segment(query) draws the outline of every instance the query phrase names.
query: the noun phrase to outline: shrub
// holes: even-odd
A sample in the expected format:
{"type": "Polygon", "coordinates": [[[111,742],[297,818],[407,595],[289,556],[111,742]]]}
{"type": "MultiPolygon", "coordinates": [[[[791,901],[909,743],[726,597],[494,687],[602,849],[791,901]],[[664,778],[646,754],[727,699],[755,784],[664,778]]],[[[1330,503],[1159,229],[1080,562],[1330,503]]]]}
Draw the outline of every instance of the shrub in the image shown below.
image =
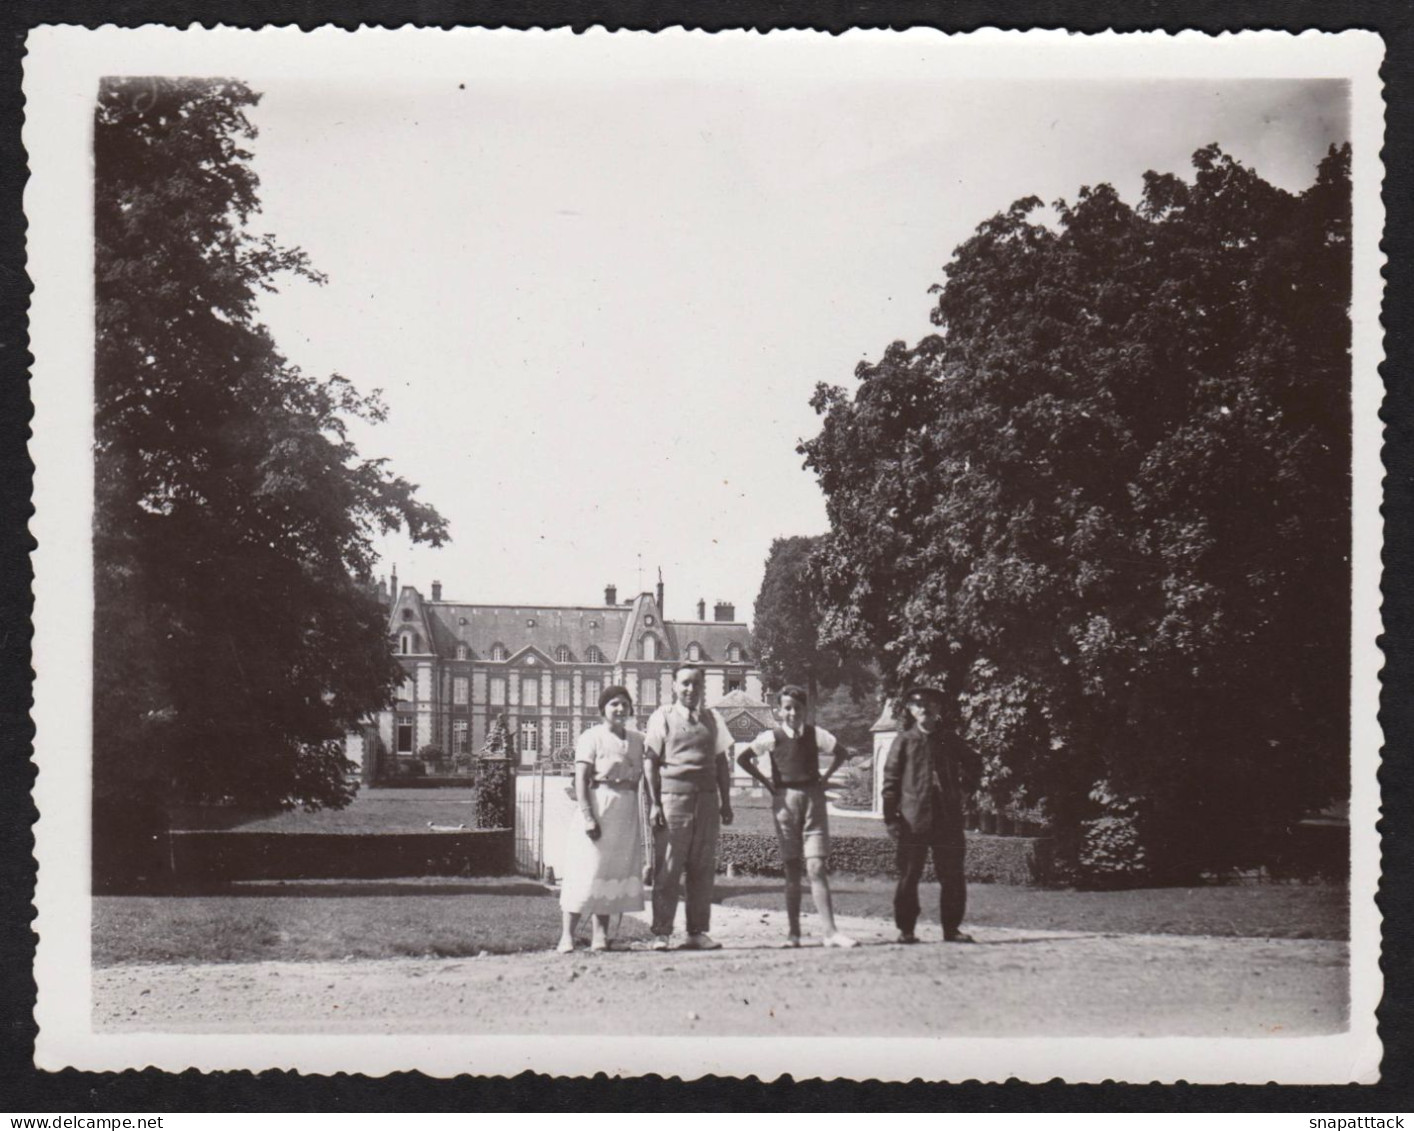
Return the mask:
{"type": "Polygon", "coordinates": [[[1090,798],[1100,806],[1100,816],[1082,822],[1079,850],[1076,862],[1076,878],[1079,883],[1091,886],[1133,885],[1145,879],[1149,872],[1149,863],[1142,836],[1137,800],[1115,794],[1106,782],[1100,782],[1091,790],[1090,798]]]}
{"type": "Polygon", "coordinates": [[[180,831],[169,834],[173,876],[178,882],[201,883],[274,879],[376,878],[430,875],[498,875],[514,873],[514,840],[510,829],[437,833],[287,833],[230,831],[180,831]]]}
{"type": "Polygon", "coordinates": [[[872,759],[862,764],[850,768],[845,777],[837,803],[839,808],[869,810],[873,808],[873,778],[872,759]]]}
{"type": "MultiPolygon", "coordinates": [[[[966,874],[969,881],[1027,885],[1045,883],[1052,877],[1052,858],[1050,841],[1040,838],[1004,837],[969,835],[967,841],[966,874]]],[[[894,875],[896,871],[896,851],[894,842],[888,838],[853,836],[831,836],[829,863],[832,872],[862,875],[894,875]]],[[[765,834],[724,831],[719,841],[718,868],[723,872],[730,866],[738,874],[778,876],[783,874],[777,839],[765,834]]],[[[925,881],[935,879],[930,858],[924,874],[925,881]]]]}
{"type": "Polygon", "coordinates": [[[484,758],[479,761],[476,775],[477,787],[475,802],[476,825],[477,829],[514,828],[515,782],[514,766],[509,759],[497,758],[484,758]]]}

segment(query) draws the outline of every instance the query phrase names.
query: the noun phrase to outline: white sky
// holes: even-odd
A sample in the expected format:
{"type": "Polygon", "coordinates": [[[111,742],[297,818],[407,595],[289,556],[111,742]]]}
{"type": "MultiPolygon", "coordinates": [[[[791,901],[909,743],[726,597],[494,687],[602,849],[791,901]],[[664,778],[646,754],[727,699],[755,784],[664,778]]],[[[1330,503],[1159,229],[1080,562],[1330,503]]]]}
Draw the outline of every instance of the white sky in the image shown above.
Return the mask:
{"type": "Polygon", "coordinates": [[[1145,169],[1191,175],[1190,154],[1211,140],[1286,189],[1304,189],[1328,145],[1348,139],[1344,85],[1291,81],[960,81],[916,67],[867,81],[825,68],[795,74],[758,49],[719,69],[568,68],[551,83],[536,80],[507,56],[371,84],[348,72],[249,79],[266,97],[253,116],[262,134],[253,147],[265,208],[256,226],[304,248],[331,280],[323,289],[293,280],[263,308],[282,350],[310,373],[341,372],[363,390],[384,389],[390,421],[356,434],[364,456],[386,456],[450,522],[453,542],[438,552],[383,538],[384,564],[426,594],[435,577],[450,598],[479,602],[596,603],[609,581],[626,597],[664,572],[669,616],[692,617],[697,598],[730,600],[748,618],[772,538],[825,530],[824,500],[794,447],[818,428],[808,401],[817,381],[852,386],[855,363],[929,332],[929,294],[953,248],[987,217],[1025,195],[1074,198],[1079,186],[1107,181],[1136,203],[1145,169]]]}

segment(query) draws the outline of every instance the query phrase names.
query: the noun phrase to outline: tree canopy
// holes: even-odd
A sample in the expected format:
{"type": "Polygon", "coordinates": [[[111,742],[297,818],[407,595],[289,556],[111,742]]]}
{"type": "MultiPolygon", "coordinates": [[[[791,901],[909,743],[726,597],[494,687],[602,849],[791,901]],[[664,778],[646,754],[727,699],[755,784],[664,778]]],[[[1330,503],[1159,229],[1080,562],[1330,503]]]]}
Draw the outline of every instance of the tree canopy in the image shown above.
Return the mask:
{"type": "Polygon", "coordinates": [[[952,254],[931,315],[939,331],[911,347],[895,341],[877,363],[859,365],[855,390],[820,385],[813,400],[823,428],[800,448],[825,491],[832,530],[815,553],[829,635],[878,651],[892,688],[920,678],[945,682],[964,733],[984,753],[992,796],[1046,808],[1070,852],[1086,821],[1109,810],[1135,814],[1148,869],[1174,878],[1258,860],[1296,817],[1348,790],[1350,148],[1331,149],[1307,192],[1285,193],[1213,146],[1194,154],[1195,179],[1149,173],[1137,209],[1104,184],[1054,204],[1049,224],[1032,197],[987,220],[952,254]]]}
{"type": "Polygon", "coordinates": [[[235,79],[109,79],[101,84],[94,131],[96,236],[94,770],[96,804],[236,801],[253,805],[339,805],[348,799],[341,739],[345,732],[388,701],[400,674],[387,642],[385,614],[371,590],[375,535],[397,527],[433,546],[447,538],[445,521],[379,460],[361,458],[345,432],[348,417],[381,420],[384,408],[340,376],[312,379],[282,357],[257,314],[257,298],[282,276],[322,282],[304,254],[251,231],[260,186],[243,144],[256,136],[246,112],[260,97],[235,79]]]}
{"type": "Polygon", "coordinates": [[[803,683],[813,703],[819,693],[828,693],[844,683],[857,690],[872,683],[872,671],[837,637],[821,642],[826,610],[820,600],[819,580],[813,570],[813,554],[823,537],[795,536],[772,540],[752,618],[752,635],[761,668],[761,680],[774,691],[790,683],[803,683]]]}

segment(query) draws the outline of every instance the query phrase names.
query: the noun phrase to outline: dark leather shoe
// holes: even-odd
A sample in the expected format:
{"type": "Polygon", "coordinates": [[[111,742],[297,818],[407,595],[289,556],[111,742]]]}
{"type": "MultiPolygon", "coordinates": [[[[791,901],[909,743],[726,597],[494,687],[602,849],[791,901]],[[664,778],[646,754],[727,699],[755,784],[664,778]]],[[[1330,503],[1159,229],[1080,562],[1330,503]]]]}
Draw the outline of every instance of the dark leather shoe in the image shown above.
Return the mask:
{"type": "Polygon", "coordinates": [[[957,943],[975,943],[976,941],[972,936],[964,932],[958,931],[944,935],[944,942],[957,943]]]}
{"type": "Polygon", "coordinates": [[[920,941],[916,935],[912,932],[900,932],[896,941],[900,944],[916,944],[920,941]]]}

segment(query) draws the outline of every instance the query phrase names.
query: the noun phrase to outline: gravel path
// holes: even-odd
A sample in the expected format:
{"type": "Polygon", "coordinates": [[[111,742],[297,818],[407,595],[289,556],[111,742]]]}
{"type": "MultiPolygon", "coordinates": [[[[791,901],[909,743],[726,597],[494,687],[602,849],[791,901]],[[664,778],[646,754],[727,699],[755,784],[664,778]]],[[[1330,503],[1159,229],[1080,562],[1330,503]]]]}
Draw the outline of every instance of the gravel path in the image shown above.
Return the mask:
{"type": "Polygon", "coordinates": [[[785,914],[717,906],[712,931],[724,948],[715,952],[538,953],[443,959],[205,965],[129,965],[94,969],[94,1025],[100,1031],[195,1032],[635,1034],[921,1036],[1294,1036],[1337,1032],[1346,1027],[1349,947],[1334,941],[1093,934],[976,928],[976,946],[942,945],[937,928],[921,930],[922,946],[897,947],[891,923],[842,916],[840,926],[865,944],[853,950],[825,950],[811,937],[800,950],[784,950],[785,914]]]}

